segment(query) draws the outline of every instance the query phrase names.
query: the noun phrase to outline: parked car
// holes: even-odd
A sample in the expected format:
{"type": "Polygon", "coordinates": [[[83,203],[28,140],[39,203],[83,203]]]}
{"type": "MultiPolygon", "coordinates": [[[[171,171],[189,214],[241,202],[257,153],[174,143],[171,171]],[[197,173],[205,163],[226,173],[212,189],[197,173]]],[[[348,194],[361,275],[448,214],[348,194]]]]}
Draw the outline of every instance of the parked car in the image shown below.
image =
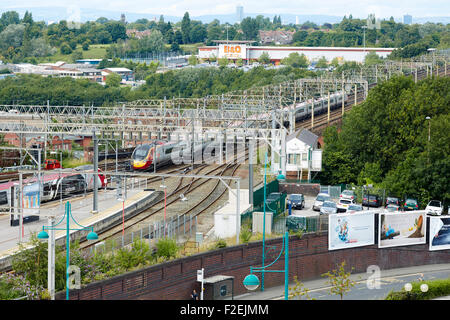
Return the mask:
{"type": "Polygon", "coordinates": [[[343,199],[352,200],[356,199],[356,196],[354,191],[352,190],[344,190],[340,195],[340,199],[343,199]]]}
{"type": "Polygon", "coordinates": [[[321,215],[330,214],[337,214],[338,209],[336,203],[332,201],[324,201],[320,209],[320,213],[321,215]]]}
{"type": "Polygon", "coordinates": [[[393,204],[396,205],[400,207],[401,203],[400,204],[400,199],[397,197],[387,197],[386,200],[386,208],[389,204],[393,204]]]}
{"type": "Polygon", "coordinates": [[[338,203],[337,206],[337,212],[346,212],[350,204],[355,204],[355,201],[352,199],[345,199],[341,198],[338,203]]]}
{"type": "Polygon", "coordinates": [[[330,201],[331,199],[331,198],[328,194],[324,193],[319,193],[316,198],[313,205],[313,210],[316,211],[320,211],[320,209],[324,201],[330,201]]]}
{"type": "Polygon", "coordinates": [[[266,204],[269,208],[270,209],[274,210],[276,209],[275,206],[271,206],[272,203],[278,201],[280,198],[282,194],[283,193],[275,192],[274,193],[270,193],[266,198],[266,204]]]}
{"type": "Polygon", "coordinates": [[[303,209],[305,206],[305,202],[304,195],[302,194],[291,194],[287,196],[286,206],[288,209],[289,205],[290,204],[291,204],[291,208],[294,209],[303,209]]]}
{"type": "Polygon", "coordinates": [[[361,211],[363,211],[363,209],[362,205],[358,204],[350,204],[347,209],[346,213],[353,213],[361,211]]]}
{"type": "Polygon", "coordinates": [[[391,203],[386,206],[386,210],[392,212],[397,212],[401,211],[401,207],[398,205],[391,203]]]}
{"type": "Polygon", "coordinates": [[[381,200],[379,196],[377,195],[364,195],[363,198],[362,204],[363,206],[374,207],[380,207],[381,205],[381,200]]]}
{"type": "Polygon", "coordinates": [[[415,199],[411,198],[407,198],[405,201],[404,206],[403,206],[405,211],[418,210],[419,210],[418,201],[415,199]]]}
{"type": "Polygon", "coordinates": [[[428,204],[425,209],[426,213],[432,215],[441,215],[443,212],[443,206],[441,202],[442,201],[435,200],[431,200],[428,204]]]}

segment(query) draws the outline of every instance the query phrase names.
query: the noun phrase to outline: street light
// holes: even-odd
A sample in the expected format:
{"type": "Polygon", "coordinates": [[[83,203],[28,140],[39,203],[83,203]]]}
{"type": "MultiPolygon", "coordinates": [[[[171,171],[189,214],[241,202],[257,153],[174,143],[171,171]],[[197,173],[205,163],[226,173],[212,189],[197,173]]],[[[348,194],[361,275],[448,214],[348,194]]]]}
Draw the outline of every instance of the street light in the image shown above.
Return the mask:
{"type": "Polygon", "coordinates": [[[365,26],[362,26],[363,32],[363,40],[364,54],[365,52],[365,30],[369,27],[365,26]]]}
{"type": "Polygon", "coordinates": [[[159,185],[161,186],[159,187],[164,189],[164,237],[166,237],[166,194],[167,196],[166,191],[167,187],[164,183],[164,177],[163,180],[162,185],[159,185]]]}
{"type": "MultiPolygon", "coordinates": [[[[53,222],[51,226],[43,226],[42,231],[38,233],[37,239],[49,239],[49,251],[54,249],[54,239],[50,238],[48,234],[45,230],[55,231],[56,230],[66,230],[66,300],[69,300],[69,275],[70,253],[70,230],[78,230],[76,231],[85,230],[90,230],[87,236],[87,240],[98,240],[98,235],[93,231],[93,227],[85,227],[76,222],[74,218],[71,213],[71,206],[70,202],[66,202],[65,209],[65,213],[61,220],[57,224],[53,224],[53,222]],[[82,228],[70,228],[70,218],[79,226],[82,228]],[[59,224],[63,222],[64,218],[66,219],[66,228],[56,228],[59,224]]],[[[49,265],[49,278],[51,273],[52,279],[48,279],[49,283],[54,283],[54,266],[49,265]],[[51,267],[53,272],[50,273],[51,267]]],[[[52,290],[49,291],[52,292],[52,290]]]]}
{"type": "Polygon", "coordinates": [[[278,257],[271,263],[265,266],[257,267],[250,267],[250,274],[244,278],[243,285],[249,290],[256,290],[259,285],[259,280],[257,276],[252,273],[255,272],[262,272],[262,275],[264,275],[264,272],[284,272],[285,276],[285,292],[284,299],[288,301],[288,296],[289,288],[288,290],[289,272],[289,254],[288,256],[289,246],[288,244],[289,240],[289,235],[287,231],[283,237],[283,243],[282,248],[278,257]],[[264,270],[273,265],[282,255],[283,251],[285,256],[285,266],[284,270],[264,270]]]}
{"type": "MultiPolygon", "coordinates": [[[[266,180],[267,158],[267,151],[265,155],[264,187],[263,212],[263,229],[262,252],[262,267],[250,267],[250,274],[246,276],[243,282],[244,286],[249,290],[256,290],[258,287],[260,282],[256,275],[253,274],[253,272],[261,272],[261,291],[264,291],[264,272],[285,272],[285,300],[288,300],[288,275],[289,277],[288,268],[289,268],[288,245],[289,238],[288,237],[288,232],[286,232],[283,238],[283,245],[279,255],[271,264],[265,265],[265,236],[266,200],[266,180]],[[285,257],[285,270],[266,270],[266,268],[272,266],[280,257],[284,250],[285,257]]],[[[280,173],[278,177],[284,180],[284,176],[280,173]]]]}

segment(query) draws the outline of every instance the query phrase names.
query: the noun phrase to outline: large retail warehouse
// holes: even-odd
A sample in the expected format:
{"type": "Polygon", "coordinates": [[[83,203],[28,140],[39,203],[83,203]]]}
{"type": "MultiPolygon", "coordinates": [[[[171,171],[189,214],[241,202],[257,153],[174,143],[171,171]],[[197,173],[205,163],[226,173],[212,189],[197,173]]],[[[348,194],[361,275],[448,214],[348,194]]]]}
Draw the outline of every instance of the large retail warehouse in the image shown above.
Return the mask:
{"type": "Polygon", "coordinates": [[[245,61],[258,60],[263,52],[267,52],[272,62],[278,63],[283,59],[287,57],[294,52],[305,55],[309,61],[316,61],[322,57],[324,57],[329,61],[335,58],[345,61],[350,61],[363,62],[365,55],[371,52],[375,52],[379,56],[383,58],[387,57],[395,48],[372,48],[350,47],[295,47],[261,46],[250,46],[255,41],[232,41],[222,40],[216,42],[218,46],[211,46],[199,47],[199,58],[204,59],[219,58],[225,58],[235,60],[241,59],[245,61]]]}

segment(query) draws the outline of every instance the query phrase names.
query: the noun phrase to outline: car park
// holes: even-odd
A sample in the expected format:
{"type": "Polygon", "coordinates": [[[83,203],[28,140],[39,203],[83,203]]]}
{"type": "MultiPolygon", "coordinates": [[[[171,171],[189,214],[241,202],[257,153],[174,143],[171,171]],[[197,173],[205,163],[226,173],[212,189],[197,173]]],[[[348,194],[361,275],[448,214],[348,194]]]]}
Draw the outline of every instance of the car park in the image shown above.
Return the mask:
{"type": "Polygon", "coordinates": [[[363,198],[362,204],[363,206],[374,207],[380,207],[381,205],[381,200],[379,196],[377,195],[372,195],[368,194],[370,195],[364,195],[363,198]]]}
{"type": "Polygon", "coordinates": [[[335,214],[337,214],[338,210],[337,205],[335,202],[326,200],[328,201],[324,201],[320,209],[320,215],[335,214]]]}
{"type": "Polygon", "coordinates": [[[355,204],[355,201],[352,199],[345,199],[341,198],[338,203],[337,206],[337,212],[346,212],[350,204],[355,204]]]}
{"type": "Polygon", "coordinates": [[[350,204],[347,209],[346,213],[355,213],[361,211],[363,211],[363,209],[362,205],[358,204],[350,204]]]}
{"type": "Polygon", "coordinates": [[[331,198],[328,194],[324,193],[319,193],[314,201],[313,206],[313,210],[316,211],[320,211],[320,209],[324,201],[328,201],[332,199],[331,198]]]}
{"type": "Polygon", "coordinates": [[[352,190],[344,190],[340,195],[340,199],[343,199],[352,200],[356,199],[356,196],[354,191],[352,190]]]}
{"type": "Polygon", "coordinates": [[[291,206],[291,208],[294,209],[303,209],[305,206],[305,199],[303,194],[291,194],[287,196],[287,200],[286,202],[287,206],[286,206],[288,209],[290,204],[291,206]]]}
{"type": "Polygon", "coordinates": [[[407,198],[404,203],[404,207],[403,205],[405,211],[418,210],[419,210],[418,201],[415,199],[411,198],[407,198]]]}
{"type": "Polygon", "coordinates": [[[432,215],[441,215],[443,212],[443,206],[441,202],[442,201],[435,200],[431,200],[428,204],[425,209],[426,213],[432,215]]]}

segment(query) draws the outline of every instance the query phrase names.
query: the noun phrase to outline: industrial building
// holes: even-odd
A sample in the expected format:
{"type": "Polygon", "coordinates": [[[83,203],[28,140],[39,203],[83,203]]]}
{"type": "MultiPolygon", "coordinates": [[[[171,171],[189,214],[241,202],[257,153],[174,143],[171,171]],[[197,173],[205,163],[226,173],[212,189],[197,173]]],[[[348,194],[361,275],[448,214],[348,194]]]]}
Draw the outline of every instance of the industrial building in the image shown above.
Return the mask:
{"type": "Polygon", "coordinates": [[[377,48],[345,47],[314,47],[256,46],[250,45],[255,41],[245,41],[237,40],[233,41],[221,40],[216,40],[217,46],[211,46],[199,47],[199,58],[207,60],[217,58],[225,58],[233,60],[241,59],[248,62],[259,59],[263,52],[267,52],[272,62],[278,65],[281,60],[289,56],[289,54],[296,52],[305,55],[309,61],[316,61],[322,57],[324,57],[329,61],[335,58],[345,61],[350,61],[363,62],[366,55],[371,52],[375,52],[379,57],[386,58],[396,48],[377,48]]]}

